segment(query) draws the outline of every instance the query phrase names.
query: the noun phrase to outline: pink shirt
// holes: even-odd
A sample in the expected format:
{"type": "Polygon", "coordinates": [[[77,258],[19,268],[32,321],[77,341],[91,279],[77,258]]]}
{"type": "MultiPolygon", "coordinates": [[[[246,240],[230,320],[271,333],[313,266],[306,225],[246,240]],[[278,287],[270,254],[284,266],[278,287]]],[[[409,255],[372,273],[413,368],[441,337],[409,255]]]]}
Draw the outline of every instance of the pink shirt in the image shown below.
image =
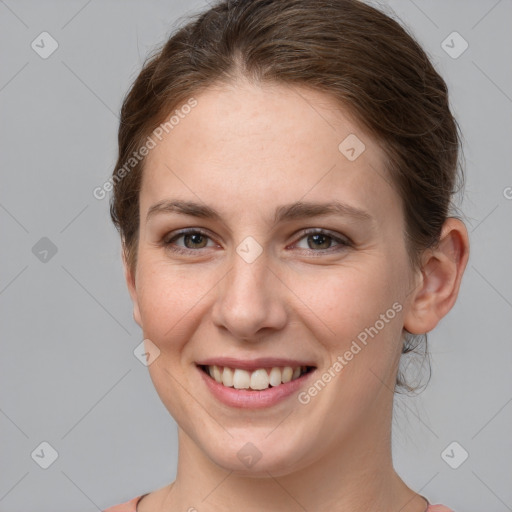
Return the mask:
{"type": "MultiPolygon", "coordinates": [[[[108,508],[102,512],[137,512],[136,510],[137,504],[146,494],[135,497],[127,502],[108,508]]],[[[426,512],[452,512],[454,511],[443,505],[438,504],[434,505],[430,505],[426,512]]]]}

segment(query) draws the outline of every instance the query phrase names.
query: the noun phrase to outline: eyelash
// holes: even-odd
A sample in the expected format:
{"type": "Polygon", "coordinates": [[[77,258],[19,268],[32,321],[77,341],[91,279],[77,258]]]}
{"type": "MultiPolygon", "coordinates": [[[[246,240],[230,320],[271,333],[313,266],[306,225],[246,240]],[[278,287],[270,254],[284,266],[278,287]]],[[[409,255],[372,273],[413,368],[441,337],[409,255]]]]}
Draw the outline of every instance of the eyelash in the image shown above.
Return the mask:
{"type": "MultiPolygon", "coordinates": [[[[297,243],[301,240],[309,235],[323,235],[338,243],[338,246],[328,248],[328,249],[315,250],[311,249],[299,249],[305,251],[309,251],[321,254],[337,252],[352,246],[352,242],[345,238],[336,237],[326,230],[314,228],[310,228],[303,231],[302,236],[294,243],[297,243]]],[[[211,238],[206,231],[196,228],[192,228],[179,231],[171,239],[163,239],[163,245],[168,249],[175,253],[189,255],[207,248],[193,249],[182,248],[172,244],[178,239],[187,235],[199,234],[211,240],[211,238]]]]}

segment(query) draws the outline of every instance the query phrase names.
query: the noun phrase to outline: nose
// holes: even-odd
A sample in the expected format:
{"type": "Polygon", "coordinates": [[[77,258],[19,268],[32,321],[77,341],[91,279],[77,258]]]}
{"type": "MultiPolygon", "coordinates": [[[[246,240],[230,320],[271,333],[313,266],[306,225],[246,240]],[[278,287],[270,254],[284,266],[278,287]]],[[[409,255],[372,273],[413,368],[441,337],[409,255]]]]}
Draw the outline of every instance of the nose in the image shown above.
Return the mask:
{"type": "Polygon", "coordinates": [[[212,311],[213,324],[222,329],[226,329],[236,339],[248,341],[256,341],[266,333],[281,329],[286,325],[287,317],[287,310],[285,301],[287,288],[275,270],[270,269],[267,259],[263,253],[254,261],[249,263],[235,253],[233,257],[233,264],[224,279],[219,282],[216,288],[217,294],[212,311]]]}

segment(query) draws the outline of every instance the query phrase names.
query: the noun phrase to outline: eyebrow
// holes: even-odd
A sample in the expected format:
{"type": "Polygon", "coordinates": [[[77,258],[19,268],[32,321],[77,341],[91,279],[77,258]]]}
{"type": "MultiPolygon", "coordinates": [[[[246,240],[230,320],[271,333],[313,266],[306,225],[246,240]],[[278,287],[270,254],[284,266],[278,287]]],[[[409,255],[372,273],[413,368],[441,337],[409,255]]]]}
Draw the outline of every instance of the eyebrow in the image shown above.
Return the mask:
{"type": "MultiPolygon", "coordinates": [[[[353,218],[360,221],[369,222],[373,222],[376,220],[366,211],[338,201],[333,201],[325,203],[303,202],[300,201],[289,204],[280,206],[276,208],[274,218],[274,224],[281,222],[301,219],[311,217],[331,215],[336,215],[353,218]]],[[[146,222],[152,217],[158,214],[165,213],[167,214],[174,213],[201,218],[206,218],[219,221],[222,221],[222,216],[217,210],[209,206],[192,201],[176,200],[163,200],[156,203],[150,207],[146,216],[146,222]]]]}

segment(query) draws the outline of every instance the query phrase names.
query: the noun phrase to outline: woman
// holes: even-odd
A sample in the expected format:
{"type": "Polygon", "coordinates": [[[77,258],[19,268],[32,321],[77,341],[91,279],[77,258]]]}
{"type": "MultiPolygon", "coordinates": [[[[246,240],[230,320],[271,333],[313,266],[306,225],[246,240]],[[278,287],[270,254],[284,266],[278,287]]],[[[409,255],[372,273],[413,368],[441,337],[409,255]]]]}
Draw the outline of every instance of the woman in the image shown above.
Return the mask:
{"type": "Polygon", "coordinates": [[[134,319],[142,327],[149,372],[160,398],[178,425],[179,455],[176,481],[107,511],[112,512],[325,510],[431,512],[449,511],[410,489],[394,471],[391,454],[392,394],[405,384],[399,374],[399,357],[413,348],[419,336],[433,329],[455,304],[470,247],[464,223],[450,215],[451,199],[457,184],[458,128],[449,108],[446,85],[416,42],[396,22],[375,9],[355,0],[221,1],[177,32],[145,65],[124,101],[119,131],[119,157],[113,176],[112,218],[121,235],[127,285],[134,305],[134,319]]]}

